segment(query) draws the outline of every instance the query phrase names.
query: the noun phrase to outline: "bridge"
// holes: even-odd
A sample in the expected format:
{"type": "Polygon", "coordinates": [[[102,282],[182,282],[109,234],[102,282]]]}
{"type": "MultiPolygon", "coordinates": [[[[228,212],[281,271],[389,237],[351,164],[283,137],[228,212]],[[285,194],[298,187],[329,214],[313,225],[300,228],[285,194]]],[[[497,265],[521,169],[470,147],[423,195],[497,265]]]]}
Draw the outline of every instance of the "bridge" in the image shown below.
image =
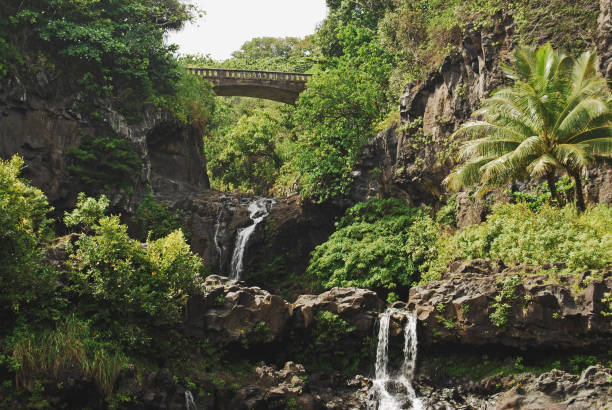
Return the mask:
{"type": "Polygon", "coordinates": [[[311,74],[280,72],[207,68],[188,68],[191,73],[202,77],[209,81],[213,84],[213,88],[217,95],[222,96],[239,96],[260,98],[277,101],[288,104],[295,104],[300,93],[305,90],[308,81],[312,76],[311,74]]]}

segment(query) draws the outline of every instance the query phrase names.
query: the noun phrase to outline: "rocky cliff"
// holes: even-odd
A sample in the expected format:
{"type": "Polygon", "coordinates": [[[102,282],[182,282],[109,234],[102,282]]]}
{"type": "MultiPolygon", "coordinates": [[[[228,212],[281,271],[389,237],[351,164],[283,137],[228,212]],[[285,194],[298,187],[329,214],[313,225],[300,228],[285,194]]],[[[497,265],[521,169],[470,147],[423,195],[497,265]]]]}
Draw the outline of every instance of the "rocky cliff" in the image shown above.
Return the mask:
{"type": "MultiPolygon", "coordinates": [[[[496,19],[493,26],[474,30],[464,38],[459,49],[446,56],[442,64],[422,80],[406,85],[400,99],[401,122],[378,134],[364,149],[359,164],[353,174],[354,184],[350,197],[350,201],[359,201],[378,195],[400,197],[410,203],[435,205],[445,200],[448,194],[441,182],[454,166],[453,159],[461,141],[450,140],[450,135],[478,109],[481,101],[505,82],[498,63],[508,62],[517,40],[516,25],[511,16],[505,15],[496,19]]],[[[608,0],[601,0],[596,36],[588,45],[597,49],[602,73],[612,79],[612,3],[608,0]]],[[[593,202],[612,203],[612,170],[606,167],[590,169],[585,190],[588,199],[593,202]]],[[[541,27],[541,33],[534,33],[534,41],[539,43],[556,40],[546,35],[548,24],[541,27]]]]}

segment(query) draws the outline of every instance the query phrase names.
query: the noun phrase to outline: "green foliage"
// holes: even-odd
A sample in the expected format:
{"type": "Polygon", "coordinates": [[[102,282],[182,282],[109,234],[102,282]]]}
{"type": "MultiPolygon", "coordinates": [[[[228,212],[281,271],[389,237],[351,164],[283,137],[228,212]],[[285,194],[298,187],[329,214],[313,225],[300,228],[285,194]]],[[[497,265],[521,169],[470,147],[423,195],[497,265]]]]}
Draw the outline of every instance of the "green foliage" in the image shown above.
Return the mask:
{"type": "Polygon", "coordinates": [[[74,268],[71,278],[75,283],[73,287],[77,293],[91,300],[90,310],[94,325],[107,327],[112,335],[131,349],[150,344],[150,329],[173,325],[180,321],[182,309],[189,294],[197,285],[203,272],[202,260],[191,252],[182,232],[178,230],[165,237],[150,243],[145,250],[139,242],[129,238],[127,234],[127,226],[120,224],[118,216],[110,216],[100,219],[98,224],[93,226],[94,235],[82,235],[77,242],[77,249],[71,257],[74,268]]]}
{"type": "Polygon", "coordinates": [[[109,205],[109,201],[104,194],[97,199],[88,197],[83,193],[79,193],[77,199],[76,208],[71,212],[65,212],[64,223],[69,228],[78,227],[83,231],[90,231],[93,227],[105,214],[109,205]]]}
{"type": "Polygon", "coordinates": [[[131,187],[131,182],[140,172],[142,164],[130,141],[125,138],[115,137],[95,137],[85,136],[78,148],[71,147],[68,151],[73,162],[69,172],[91,192],[104,189],[121,188],[125,189],[131,187]]]}
{"type": "Polygon", "coordinates": [[[24,166],[22,157],[14,156],[8,161],[0,160],[0,240],[2,244],[0,248],[0,318],[6,320],[24,309],[26,305],[40,303],[37,299],[48,292],[52,291],[55,285],[54,273],[42,266],[41,260],[43,255],[42,247],[51,236],[50,221],[47,216],[52,210],[43,192],[20,179],[19,175],[24,166]]]}
{"type": "Polygon", "coordinates": [[[307,271],[328,288],[339,286],[352,286],[387,291],[402,287],[408,287],[419,280],[428,260],[435,257],[435,248],[431,246],[438,234],[438,226],[424,211],[404,205],[400,200],[394,199],[381,200],[373,199],[367,202],[358,204],[348,210],[345,216],[337,225],[337,231],[332,234],[328,241],[315,248],[307,271]]]}
{"type": "Polygon", "coordinates": [[[294,176],[288,181],[296,181],[302,196],[321,201],[347,193],[351,181],[350,173],[353,169],[361,149],[369,137],[374,134],[374,125],[383,118],[388,107],[386,83],[394,62],[393,56],[382,49],[377,43],[374,32],[359,26],[348,25],[339,30],[338,37],[343,48],[344,55],[332,62],[332,66],[326,71],[316,75],[310,80],[307,90],[300,95],[295,114],[296,131],[298,137],[294,158],[284,169],[284,173],[294,176]]]}
{"type": "Polygon", "coordinates": [[[457,195],[453,194],[447,201],[445,205],[440,208],[436,215],[436,222],[441,225],[445,225],[449,226],[456,227],[457,223],[457,195]]]}
{"type": "Polygon", "coordinates": [[[485,188],[503,185],[513,180],[546,177],[553,199],[557,199],[555,188],[555,175],[557,171],[564,171],[575,180],[576,204],[582,211],[585,207],[580,174],[585,171],[587,166],[612,159],[612,107],[610,103],[610,90],[597,68],[597,59],[594,52],[585,52],[578,59],[574,59],[546,44],[536,49],[520,47],[515,51],[513,66],[502,66],[507,77],[513,81],[513,85],[499,89],[482,103],[482,108],[474,114],[484,120],[467,122],[453,135],[469,140],[461,147],[461,158],[466,162],[446,178],[445,182],[454,189],[481,183],[485,188]]]}
{"type": "MultiPolygon", "coordinates": [[[[553,204],[552,195],[547,184],[541,184],[528,191],[516,191],[510,193],[513,199],[517,202],[525,203],[532,211],[537,212],[546,204],[553,204]]],[[[555,183],[557,196],[556,204],[562,206],[571,202],[573,197],[573,193],[575,188],[575,182],[570,180],[569,176],[563,176],[555,183]]]]}
{"type": "Polygon", "coordinates": [[[170,92],[177,77],[176,63],[171,54],[175,47],[164,43],[164,36],[168,31],[179,29],[185,21],[191,20],[193,8],[177,0],[125,0],[119,3],[108,0],[41,0],[34,2],[9,2],[0,6],[0,36],[5,44],[18,51],[3,58],[2,66],[16,66],[26,63],[38,65],[41,61],[68,77],[79,79],[86,90],[96,95],[113,95],[125,100],[129,98],[145,98],[153,94],[170,92]],[[10,57],[14,54],[26,56],[23,62],[10,57]]]}
{"type": "Polygon", "coordinates": [[[184,124],[195,127],[198,131],[203,132],[212,117],[215,107],[215,94],[212,88],[212,84],[201,77],[190,74],[186,69],[182,68],[176,86],[175,93],[152,98],[151,99],[157,106],[167,109],[176,119],[184,124]]]}
{"type": "Polygon", "coordinates": [[[125,356],[111,344],[101,342],[94,336],[87,323],[70,316],[54,330],[38,332],[33,332],[29,329],[18,329],[9,342],[12,351],[12,355],[18,364],[16,372],[16,387],[26,387],[31,389],[38,378],[45,378],[53,376],[57,380],[62,380],[74,370],[80,371],[84,377],[93,379],[100,391],[107,396],[112,393],[116,381],[122,368],[127,364],[125,356]]]}
{"type": "Polygon", "coordinates": [[[508,321],[512,305],[516,300],[518,298],[517,289],[522,284],[521,279],[518,275],[512,277],[508,277],[504,280],[501,291],[495,296],[495,301],[490,305],[494,310],[490,315],[491,322],[498,327],[505,327],[508,321]]]}
{"type": "Polygon", "coordinates": [[[140,235],[138,239],[143,241],[150,240],[156,240],[166,236],[179,229],[185,234],[188,234],[187,229],[179,216],[170,210],[167,206],[160,202],[155,200],[150,192],[140,204],[135,213],[135,219],[139,226],[140,230],[140,235]]]}
{"type": "Polygon", "coordinates": [[[399,63],[390,77],[390,82],[394,95],[399,95],[405,84],[421,79],[442,62],[444,56],[461,45],[461,41],[471,32],[484,29],[490,30],[497,24],[503,23],[502,16],[511,16],[516,23],[516,43],[530,45],[541,44],[548,41],[558,48],[567,50],[577,54],[592,46],[590,40],[594,37],[599,9],[597,3],[589,0],[580,0],[569,2],[561,0],[538,0],[534,1],[522,0],[469,0],[465,1],[419,0],[410,1],[394,0],[378,23],[378,37],[382,45],[398,56],[399,63]]]}
{"type": "Polygon", "coordinates": [[[612,266],[612,207],[601,205],[590,208],[582,214],[578,214],[575,208],[570,206],[560,209],[545,205],[536,213],[523,203],[517,204],[502,204],[494,206],[491,214],[483,224],[468,227],[451,236],[443,236],[436,247],[439,253],[437,260],[432,263],[425,281],[435,280],[451,261],[482,258],[499,258],[507,265],[528,263],[538,265],[561,261],[566,263],[569,272],[578,273],[588,269],[600,269],[612,266]]]}
{"type": "Polygon", "coordinates": [[[243,115],[221,142],[222,146],[215,156],[208,159],[208,167],[210,174],[218,183],[217,188],[221,187],[229,190],[238,189],[244,192],[250,192],[261,195],[267,195],[272,188],[277,178],[285,156],[283,150],[284,140],[288,137],[286,130],[281,124],[281,117],[264,111],[257,111],[251,115],[243,115]]]}

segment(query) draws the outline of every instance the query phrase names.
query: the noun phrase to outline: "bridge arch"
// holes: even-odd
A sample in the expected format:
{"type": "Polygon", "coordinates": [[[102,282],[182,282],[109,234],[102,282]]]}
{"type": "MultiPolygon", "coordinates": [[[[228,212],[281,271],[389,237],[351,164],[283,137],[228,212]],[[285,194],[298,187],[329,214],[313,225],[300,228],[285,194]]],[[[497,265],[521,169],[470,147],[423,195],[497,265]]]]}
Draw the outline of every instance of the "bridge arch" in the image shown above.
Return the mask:
{"type": "Polygon", "coordinates": [[[308,80],[313,76],[311,74],[280,72],[245,70],[214,69],[212,68],[188,68],[191,73],[202,77],[209,81],[213,84],[213,88],[217,95],[222,96],[239,96],[260,98],[272,100],[288,104],[294,104],[299,96],[306,88],[308,80]]]}

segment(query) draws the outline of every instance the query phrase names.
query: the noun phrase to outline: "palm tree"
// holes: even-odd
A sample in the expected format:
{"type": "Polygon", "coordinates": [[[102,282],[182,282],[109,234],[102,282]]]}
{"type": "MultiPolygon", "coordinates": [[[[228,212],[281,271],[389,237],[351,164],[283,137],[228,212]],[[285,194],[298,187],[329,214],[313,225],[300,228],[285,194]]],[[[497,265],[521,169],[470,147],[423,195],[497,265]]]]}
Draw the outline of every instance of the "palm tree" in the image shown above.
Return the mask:
{"type": "Polygon", "coordinates": [[[580,210],[585,209],[581,177],[587,166],[600,161],[610,161],[612,157],[612,99],[607,83],[597,71],[597,60],[595,52],[586,52],[576,59],[554,50],[549,43],[537,49],[519,47],[514,54],[515,60],[513,66],[503,65],[502,69],[513,83],[494,92],[473,115],[483,119],[464,124],[453,136],[469,139],[461,148],[460,157],[465,163],[448,176],[445,181],[451,189],[481,183],[484,188],[503,185],[513,180],[545,177],[554,200],[558,198],[555,185],[557,171],[565,172],[575,180],[575,202],[580,210]]]}

